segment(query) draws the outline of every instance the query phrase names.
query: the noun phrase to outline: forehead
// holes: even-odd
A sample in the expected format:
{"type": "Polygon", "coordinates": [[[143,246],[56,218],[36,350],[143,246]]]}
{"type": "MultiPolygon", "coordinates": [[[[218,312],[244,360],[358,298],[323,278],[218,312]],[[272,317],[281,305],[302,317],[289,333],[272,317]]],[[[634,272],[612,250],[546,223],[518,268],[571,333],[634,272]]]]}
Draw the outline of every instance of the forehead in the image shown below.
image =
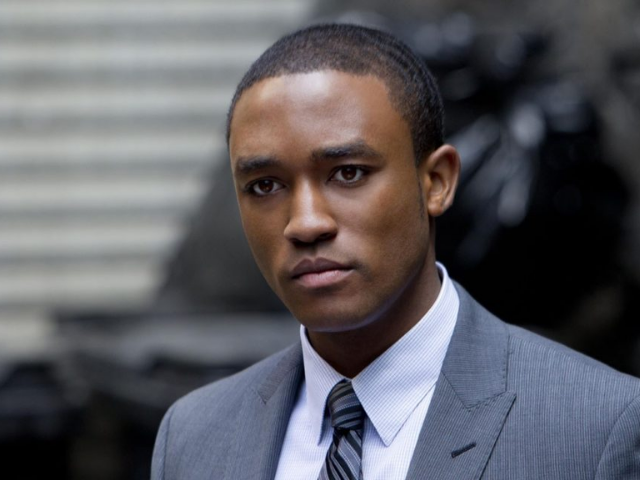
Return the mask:
{"type": "Polygon", "coordinates": [[[392,139],[397,142],[411,142],[409,128],[406,122],[390,102],[386,84],[377,77],[369,75],[357,75],[331,70],[325,70],[308,73],[284,75],[260,81],[245,91],[236,105],[231,124],[229,145],[232,159],[240,155],[247,155],[282,144],[287,138],[295,143],[312,142],[317,147],[324,143],[328,145],[357,140],[372,142],[392,139]]]}

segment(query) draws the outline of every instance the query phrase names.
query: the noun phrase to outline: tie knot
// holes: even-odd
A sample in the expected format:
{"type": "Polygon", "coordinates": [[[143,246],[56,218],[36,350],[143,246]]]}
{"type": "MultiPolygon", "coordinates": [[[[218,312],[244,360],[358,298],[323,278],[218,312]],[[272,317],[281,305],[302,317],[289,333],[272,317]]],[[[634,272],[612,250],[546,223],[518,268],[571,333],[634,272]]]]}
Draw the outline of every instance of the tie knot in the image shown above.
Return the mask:
{"type": "Polygon", "coordinates": [[[328,406],[330,414],[333,429],[348,430],[357,430],[362,431],[364,426],[365,413],[354,391],[350,381],[342,380],[334,386],[329,395],[328,400],[328,406]]]}

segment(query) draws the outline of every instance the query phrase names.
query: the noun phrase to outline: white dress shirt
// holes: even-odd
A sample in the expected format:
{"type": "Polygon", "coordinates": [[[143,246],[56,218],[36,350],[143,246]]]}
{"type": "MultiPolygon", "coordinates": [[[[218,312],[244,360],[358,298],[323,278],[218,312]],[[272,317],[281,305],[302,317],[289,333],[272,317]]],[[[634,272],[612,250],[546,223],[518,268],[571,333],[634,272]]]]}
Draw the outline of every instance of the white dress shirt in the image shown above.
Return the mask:
{"type": "MultiPolygon", "coordinates": [[[[445,268],[438,264],[442,285],[438,296],[432,307],[415,326],[352,380],[353,387],[367,415],[364,428],[362,469],[365,480],[404,480],[422,427],[455,325],[459,307],[459,298],[445,268]]],[[[325,408],[327,396],[334,385],[344,378],[322,359],[309,343],[305,329],[301,326],[301,337],[305,376],[290,418],[277,469],[276,480],[316,480],[332,440],[332,428],[325,408]]]]}

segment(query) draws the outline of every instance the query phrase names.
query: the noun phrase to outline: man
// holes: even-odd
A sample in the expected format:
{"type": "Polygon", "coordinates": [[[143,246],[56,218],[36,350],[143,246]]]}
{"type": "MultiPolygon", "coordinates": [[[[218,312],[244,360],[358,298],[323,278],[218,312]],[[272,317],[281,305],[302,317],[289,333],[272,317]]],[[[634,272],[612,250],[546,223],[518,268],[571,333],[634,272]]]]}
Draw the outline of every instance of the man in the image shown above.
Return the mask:
{"type": "Polygon", "coordinates": [[[228,139],[233,175],[244,229],[258,266],[274,291],[302,324],[300,343],[238,374],[194,392],[175,404],[165,417],[157,439],[152,471],[153,479],[425,479],[640,479],[640,383],[566,348],[494,318],[449,278],[445,268],[434,260],[435,220],[453,201],[459,170],[457,150],[444,143],[440,97],[428,71],[409,49],[389,34],[351,25],[314,26],[281,39],[256,61],[239,85],[229,111],[228,139]]]}

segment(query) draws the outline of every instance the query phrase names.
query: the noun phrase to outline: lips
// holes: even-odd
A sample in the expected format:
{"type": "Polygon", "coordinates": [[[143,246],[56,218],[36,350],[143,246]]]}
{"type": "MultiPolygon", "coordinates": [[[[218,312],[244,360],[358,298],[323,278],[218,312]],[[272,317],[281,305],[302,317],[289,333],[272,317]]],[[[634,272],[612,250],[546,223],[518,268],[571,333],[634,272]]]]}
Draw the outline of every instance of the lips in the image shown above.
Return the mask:
{"type": "Polygon", "coordinates": [[[305,259],[298,263],[291,272],[291,278],[306,287],[313,288],[318,288],[331,286],[343,279],[352,272],[352,268],[346,265],[330,260],[321,258],[315,259],[305,259]]]}
{"type": "Polygon", "coordinates": [[[322,258],[318,258],[316,259],[305,259],[298,263],[292,271],[292,278],[296,278],[306,274],[320,273],[322,272],[334,270],[345,270],[350,268],[345,265],[337,262],[322,258]]]}

